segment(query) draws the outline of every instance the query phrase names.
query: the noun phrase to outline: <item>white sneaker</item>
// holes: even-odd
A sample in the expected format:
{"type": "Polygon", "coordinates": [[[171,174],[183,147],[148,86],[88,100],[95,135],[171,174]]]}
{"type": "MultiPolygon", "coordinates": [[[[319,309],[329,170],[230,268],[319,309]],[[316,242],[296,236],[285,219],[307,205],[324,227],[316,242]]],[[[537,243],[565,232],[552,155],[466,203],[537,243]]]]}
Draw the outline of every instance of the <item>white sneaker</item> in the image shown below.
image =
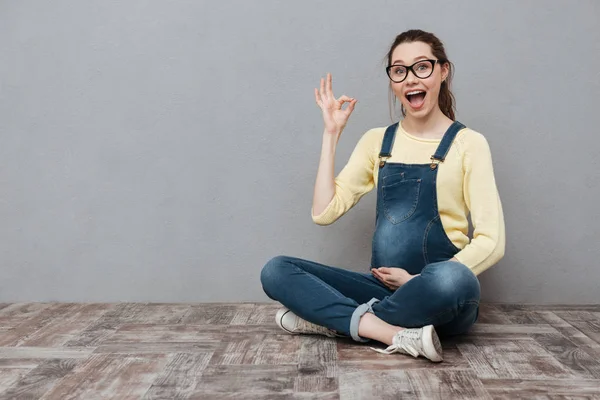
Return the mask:
{"type": "Polygon", "coordinates": [[[287,308],[281,308],[276,315],[276,322],[279,327],[290,334],[318,334],[330,337],[337,337],[336,332],[325,327],[320,326],[307,321],[299,317],[287,308]]]}
{"type": "Polygon", "coordinates": [[[441,343],[433,325],[428,325],[422,328],[404,329],[398,332],[392,339],[393,344],[384,350],[372,348],[374,350],[384,354],[401,353],[411,355],[414,357],[423,356],[434,362],[440,362],[443,360],[441,343]]]}

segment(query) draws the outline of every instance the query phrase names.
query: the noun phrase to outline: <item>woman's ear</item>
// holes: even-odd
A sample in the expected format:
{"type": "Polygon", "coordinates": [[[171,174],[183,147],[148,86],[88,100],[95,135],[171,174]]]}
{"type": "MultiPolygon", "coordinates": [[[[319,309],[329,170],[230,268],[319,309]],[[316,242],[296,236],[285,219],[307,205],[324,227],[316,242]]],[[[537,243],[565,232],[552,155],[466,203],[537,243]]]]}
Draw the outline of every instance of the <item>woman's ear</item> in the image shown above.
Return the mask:
{"type": "Polygon", "coordinates": [[[442,82],[445,81],[449,74],[449,67],[448,63],[443,63],[445,64],[442,64],[441,72],[442,76],[442,82]]]}

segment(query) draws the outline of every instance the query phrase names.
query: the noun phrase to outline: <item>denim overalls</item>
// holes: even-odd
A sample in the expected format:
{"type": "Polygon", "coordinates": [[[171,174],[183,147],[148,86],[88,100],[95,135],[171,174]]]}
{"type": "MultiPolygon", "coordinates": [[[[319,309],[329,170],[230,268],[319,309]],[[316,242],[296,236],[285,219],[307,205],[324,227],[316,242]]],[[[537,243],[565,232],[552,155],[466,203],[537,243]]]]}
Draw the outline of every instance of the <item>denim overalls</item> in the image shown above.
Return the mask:
{"type": "Polygon", "coordinates": [[[450,260],[459,250],[450,241],[443,228],[437,206],[437,174],[457,134],[465,126],[455,121],[444,135],[429,164],[388,163],[398,123],[388,126],[381,147],[377,194],[376,227],[372,243],[371,269],[383,266],[404,268],[412,275],[419,274],[395,291],[388,289],[370,273],[355,272],[344,268],[338,268],[295,257],[285,256],[274,257],[261,270],[261,283],[266,294],[308,321],[327,327],[361,342],[368,341],[358,335],[360,318],[368,311],[392,325],[409,328],[433,324],[440,336],[464,333],[475,323],[478,315],[480,292],[479,281],[472,271],[463,264],[450,260]]]}
{"type": "Polygon", "coordinates": [[[412,164],[392,163],[385,161],[390,158],[398,123],[391,125],[386,129],[380,154],[377,196],[376,227],[372,243],[372,255],[371,266],[375,268],[382,266],[403,268],[411,274],[419,274],[426,264],[447,260],[453,257],[459,250],[449,239],[443,228],[437,206],[437,192],[436,188],[439,162],[443,162],[456,135],[465,126],[458,122],[454,122],[445,134],[429,164],[412,164]]]}

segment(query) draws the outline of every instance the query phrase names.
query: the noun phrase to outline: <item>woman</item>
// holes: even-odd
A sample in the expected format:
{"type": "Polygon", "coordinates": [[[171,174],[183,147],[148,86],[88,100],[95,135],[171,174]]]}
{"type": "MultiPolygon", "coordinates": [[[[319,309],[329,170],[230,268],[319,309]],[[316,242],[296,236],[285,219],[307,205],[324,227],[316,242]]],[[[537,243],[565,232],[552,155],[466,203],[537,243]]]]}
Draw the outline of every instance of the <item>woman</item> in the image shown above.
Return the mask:
{"type": "Polygon", "coordinates": [[[485,137],[455,120],[453,95],[450,90],[452,66],[439,39],[434,34],[412,29],[397,36],[387,55],[387,72],[394,97],[401,102],[403,120],[388,127],[369,130],[363,135],[343,170],[334,179],[334,158],[337,142],[358,100],[344,96],[334,98],[330,73],[315,91],[316,102],[322,111],[324,122],[322,149],[313,198],[312,217],[316,224],[327,225],[333,223],[355,205],[363,195],[377,187],[376,227],[373,239],[370,273],[358,273],[288,256],[275,257],[266,264],[261,273],[261,282],[267,295],[285,307],[277,313],[276,323],[288,333],[320,334],[331,336],[350,336],[358,342],[376,340],[389,346],[384,350],[375,350],[387,354],[398,352],[439,362],[443,360],[442,350],[438,337],[465,333],[477,320],[481,290],[476,276],[503,258],[505,243],[503,212],[495,182],[490,150],[485,137]],[[468,236],[468,213],[473,223],[473,239],[468,236]]]}

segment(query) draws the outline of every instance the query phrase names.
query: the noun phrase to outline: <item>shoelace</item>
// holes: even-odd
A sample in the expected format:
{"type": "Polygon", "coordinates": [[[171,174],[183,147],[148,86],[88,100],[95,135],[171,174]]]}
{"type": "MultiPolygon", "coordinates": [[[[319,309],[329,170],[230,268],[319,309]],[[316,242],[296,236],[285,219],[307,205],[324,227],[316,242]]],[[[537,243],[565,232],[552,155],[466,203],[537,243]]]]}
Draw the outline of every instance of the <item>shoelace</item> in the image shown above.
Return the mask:
{"type": "Polygon", "coordinates": [[[371,349],[377,352],[384,354],[390,354],[404,351],[416,358],[420,354],[418,350],[421,333],[417,330],[409,329],[402,331],[398,333],[394,339],[396,343],[389,346],[383,350],[370,347],[371,349]]]}

